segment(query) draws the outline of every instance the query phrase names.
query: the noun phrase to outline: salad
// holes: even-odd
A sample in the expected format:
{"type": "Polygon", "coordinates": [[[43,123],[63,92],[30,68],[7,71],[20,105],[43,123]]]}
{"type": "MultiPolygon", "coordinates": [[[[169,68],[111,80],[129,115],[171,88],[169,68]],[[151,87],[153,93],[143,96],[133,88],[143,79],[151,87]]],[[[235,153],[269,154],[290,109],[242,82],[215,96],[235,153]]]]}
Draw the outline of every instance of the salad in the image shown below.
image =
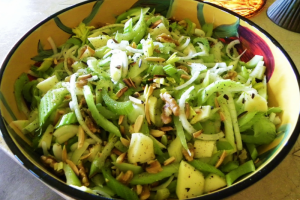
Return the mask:
{"type": "Polygon", "coordinates": [[[276,125],[282,123],[278,115],[282,110],[276,107],[268,108],[267,83],[263,58],[260,54],[255,56],[247,63],[240,61],[241,55],[234,46],[240,43],[237,38],[226,44],[213,36],[213,24],[206,23],[200,30],[190,19],[175,21],[149,11],[149,8],[134,8],[118,16],[116,23],[97,28],[81,23],[72,30],[73,34],[65,43],[58,47],[50,36],[48,40],[52,50],[44,50],[42,44],[38,44],[38,55],[32,58],[35,62],[28,72],[21,74],[15,83],[15,97],[19,110],[25,113],[29,119],[13,121],[10,125],[22,132],[23,138],[41,157],[42,162],[65,183],[84,191],[109,198],[138,199],[186,199],[206,194],[231,185],[242,176],[255,170],[259,161],[257,147],[272,142],[277,135],[276,125]]]}

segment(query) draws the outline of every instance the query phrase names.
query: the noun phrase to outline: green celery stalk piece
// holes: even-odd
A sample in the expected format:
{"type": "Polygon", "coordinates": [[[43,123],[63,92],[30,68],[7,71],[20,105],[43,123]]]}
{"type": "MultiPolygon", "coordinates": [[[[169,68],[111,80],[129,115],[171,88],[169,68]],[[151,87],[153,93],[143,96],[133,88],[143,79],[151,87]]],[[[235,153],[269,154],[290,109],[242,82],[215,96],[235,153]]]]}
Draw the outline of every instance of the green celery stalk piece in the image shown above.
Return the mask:
{"type": "Polygon", "coordinates": [[[199,105],[204,105],[204,104],[213,93],[221,91],[231,92],[235,92],[252,90],[252,88],[248,87],[243,84],[227,79],[225,80],[219,80],[214,82],[209,85],[204,89],[200,91],[198,99],[199,98],[201,99],[197,100],[202,103],[199,105]]]}
{"type": "Polygon", "coordinates": [[[274,113],[278,113],[282,112],[282,109],[279,107],[273,107],[269,108],[266,114],[274,113]]]}
{"type": "Polygon", "coordinates": [[[226,173],[227,173],[233,170],[238,168],[239,166],[239,162],[237,161],[231,161],[225,164],[226,165],[221,165],[220,170],[226,173]]]}
{"type": "Polygon", "coordinates": [[[241,139],[241,135],[238,122],[236,109],[235,106],[232,94],[231,93],[227,93],[222,96],[225,98],[227,97],[227,101],[231,119],[232,120],[233,128],[235,139],[235,141],[237,149],[241,151],[243,148],[242,140],[241,139]]]}
{"type": "Polygon", "coordinates": [[[246,67],[251,69],[254,68],[255,68],[259,61],[263,61],[263,56],[257,55],[255,55],[252,59],[245,64],[246,67]]]}
{"type": "Polygon", "coordinates": [[[248,112],[238,119],[238,123],[240,127],[241,127],[246,124],[250,121],[251,121],[254,116],[255,116],[257,112],[255,111],[250,111],[252,112],[248,112]]]}
{"type": "Polygon", "coordinates": [[[91,178],[92,182],[97,186],[103,186],[105,182],[104,176],[102,174],[99,174],[95,175],[95,176],[91,178]]]}
{"type": "Polygon", "coordinates": [[[19,77],[15,82],[14,87],[14,93],[17,105],[17,106],[20,112],[21,111],[27,110],[29,109],[24,109],[25,103],[23,102],[22,91],[24,87],[29,81],[29,79],[26,73],[22,73],[19,77]]]}
{"type": "Polygon", "coordinates": [[[208,164],[213,165],[211,166],[215,166],[215,165],[218,161],[220,157],[223,152],[224,151],[218,151],[214,154],[213,154],[208,162],[208,164]]]}
{"type": "Polygon", "coordinates": [[[228,186],[232,185],[236,179],[237,179],[243,175],[244,175],[251,172],[255,171],[255,166],[253,162],[253,160],[250,160],[248,161],[237,168],[229,172],[225,177],[226,177],[226,181],[228,186]]]}
{"type": "Polygon", "coordinates": [[[133,42],[137,43],[137,45],[144,36],[147,28],[144,20],[144,16],[143,12],[141,12],[139,20],[134,26],[131,32],[123,33],[118,33],[116,34],[115,39],[119,42],[123,41],[121,40],[126,40],[128,41],[133,40],[133,42]]]}
{"type": "Polygon", "coordinates": [[[103,168],[102,171],[102,173],[105,179],[107,179],[107,186],[111,189],[119,196],[126,200],[139,200],[139,198],[135,192],[129,188],[118,181],[110,174],[109,169],[105,168],[103,168]]]}
{"type": "Polygon", "coordinates": [[[211,37],[213,33],[213,24],[211,23],[206,23],[201,27],[204,32],[205,32],[205,36],[207,37],[211,37]]]}
{"type": "Polygon", "coordinates": [[[78,178],[75,173],[72,169],[68,164],[64,163],[64,171],[66,178],[66,184],[69,185],[73,185],[81,187],[81,182],[78,178]]]}
{"type": "Polygon", "coordinates": [[[67,125],[73,124],[78,122],[76,116],[74,112],[69,112],[71,113],[64,114],[60,120],[55,127],[55,129],[56,129],[62,126],[67,125]]]}
{"type": "Polygon", "coordinates": [[[249,153],[251,157],[251,159],[255,161],[258,155],[257,148],[256,150],[256,145],[254,144],[246,143],[246,146],[249,153]]]}
{"type": "Polygon", "coordinates": [[[162,171],[155,174],[146,172],[136,175],[133,178],[130,182],[130,184],[135,185],[139,185],[150,184],[163,179],[169,177],[174,174],[178,172],[179,168],[179,163],[175,163],[165,166],[162,167],[163,170],[162,171]]]}
{"type": "Polygon", "coordinates": [[[150,9],[148,8],[137,7],[133,8],[123,13],[117,17],[116,22],[117,23],[119,23],[124,20],[128,18],[133,16],[137,16],[140,15],[141,11],[146,12],[150,9]]]}
{"type": "Polygon", "coordinates": [[[105,107],[100,104],[102,103],[98,103],[97,105],[96,103],[96,107],[99,112],[100,113],[106,118],[112,120],[116,120],[120,117],[118,115],[113,112],[109,110],[105,107]]]}
{"type": "Polygon", "coordinates": [[[127,152],[128,151],[128,147],[124,146],[121,141],[117,141],[115,144],[115,147],[122,152],[127,152]]]}
{"type": "Polygon", "coordinates": [[[89,109],[95,122],[105,130],[116,135],[116,136],[121,137],[121,134],[118,128],[111,122],[101,115],[98,111],[94,102],[93,94],[92,93],[90,87],[86,85],[85,87],[84,85],[84,96],[85,98],[89,109]]]}
{"type": "Polygon", "coordinates": [[[223,172],[222,172],[218,169],[215,167],[211,165],[206,163],[199,160],[194,159],[194,160],[189,162],[189,164],[190,164],[198,170],[202,172],[204,172],[213,173],[218,175],[222,177],[224,177],[225,176],[223,172]]]}
{"type": "Polygon", "coordinates": [[[106,158],[110,155],[111,152],[114,147],[115,143],[119,140],[118,139],[117,137],[113,137],[111,138],[110,138],[106,146],[103,148],[102,153],[100,157],[96,156],[91,165],[89,176],[90,177],[92,177],[99,172],[100,172],[103,167],[105,163],[106,158]]]}
{"type": "Polygon", "coordinates": [[[41,65],[37,70],[39,71],[43,71],[43,72],[49,69],[53,63],[53,58],[45,58],[41,65]]]}
{"type": "Polygon", "coordinates": [[[173,180],[167,188],[171,193],[174,193],[176,190],[177,184],[177,180],[173,180]]]}
{"type": "Polygon", "coordinates": [[[128,115],[132,112],[134,108],[131,101],[119,102],[114,100],[110,97],[105,89],[103,89],[101,93],[102,93],[102,97],[108,109],[113,112],[119,115],[128,115]]]}
{"type": "Polygon", "coordinates": [[[162,200],[167,199],[170,195],[170,191],[166,188],[161,189],[157,190],[157,192],[154,199],[158,200],[162,200]]]}
{"type": "Polygon", "coordinates": [[[92,188],[91,187],[92,191],[96,192],[96,193],[108,198],[112,198],[115,194],[115,192],[107,186],[106,185],[104,186],[96,186],[92,188]]]}
{"type": "Polygon", "coordinates": [[[57,88],[59,89],[54,89],[49,91],[42,97],[39,108],[39,121],[41,127],[46,121],[52,112],[61,104],[64,99],[65,95],[69,93],[67,89],[65,88],[57,88]]]}
{"type": "Polygon", "coordinates": [[[250,135],[242,134],[242,138],[243,142],[248,143],[256,144],[257,145],[268,144],[274,140],[276,136],[276,128],[274,124],[267,118],[263,116],[261,116],[259,120],[256,121],[253,125],[253,127],[254,135],[250,135]]]}
{"type": "Polygon", "coordinates": [[[32,98],[34,98],[33,96],[32,87],[36,86],[38,82],[37,80],[32,80],[34,81],[27,82],[24,86],[22,92],[22,94],[24,98],[27,102],[32,102],[32,98]]]}
{"type": "Polygon", "coordinates": [[[235,137],[234,132],[233,125],[230,112],[228,107],[227,102],[225,98],[224,99],[222,94],[221,96],[217,97],[218,103],[219,101],[220,109],[225,117],[224,125],[225,127],[225,137],[227,140],[232,146],[236,151],[235,137]]]}
{"type": "Polygon", "coordinates": [[[113,162],[112,164],[115,166],[120,170],[125,173],[126,171],[131,170],[135,176],[136,175],[142,173],[144,171],[142,167],[141,166],[137,166],[132,164],[126,163],[119,163],[113,162]]]}
{"type": "Polygon", "coordinates": [[[189,152],[186,139],[185,133],[184,133],[182,125],[180,121],[179,122],[179,117],[175,116],[173,118],[176,131],[176,134],[178,138],[179,136],[182,145],[185,150],[189,152]]]}
{"type": "Polygon", "coordinates": [[[221,139],[216,142],[216,146],[218,150],[233,150],[233,147],[232,146],[226,139],[222,140],[221,139]]]}

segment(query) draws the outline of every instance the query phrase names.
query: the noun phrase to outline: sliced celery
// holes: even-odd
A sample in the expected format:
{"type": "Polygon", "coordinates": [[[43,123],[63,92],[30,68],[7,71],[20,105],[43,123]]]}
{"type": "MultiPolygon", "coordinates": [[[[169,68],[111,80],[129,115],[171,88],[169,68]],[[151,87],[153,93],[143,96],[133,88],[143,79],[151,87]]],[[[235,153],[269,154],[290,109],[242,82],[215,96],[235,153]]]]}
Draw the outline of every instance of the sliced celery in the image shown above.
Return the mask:
{"type": "Polygon", "coordinates": [[[109,121],[99,113],[94,102],[93,96],[90,87],[88,85],[84,86],[84,95],[90,111],[93,117],[93,118],[99,126],[100,126],[105,130],[114,134],[117,136],[121,137],[121,134],[119,130],[113,123],[109,121]]]}
{"type": "Polygon", "coordinates": [[[104,88],[101,93],[102,93],[102,97],[105,103],[109,110],[112,110],[110,111],[114,112],[119,115],[129,115],[133,110],[134,109],[131,101],[119,102],[118,102],[114,100],[109,96],[107,91],[104,88]]]}
{"type": "Polygon", "coordinates": [[[155,174],[145,172],[134,176],[132,180],[131,179],[130,184],[135,185],[139,185],[150,184],[163,179],[169,177],[173,174],[177,173],[179,169],[179,163],[174,163],[176,164],[172,164],[165,166],[162,167],[163,170],[162,171],[155,174]]]}
{"type": "Polygon", "coordinates": [[[49,91],[45,94],[41,100],[39,108],[39,121],[41,127],[46,121],[52,112],[61,104],[64,99],[65,95],[69,93],[67,89],[65,88],[60,88],[58,89],[54,89],[49,91]]]}
{"type": "Polygon", "coordinates": [[[56,129],[62,126],[67,125],[73,124],[78,122],[76,116],[74,112],[69,112],[71,113],[68,113],[62,116],[62,117],[56,125],[55,128],[56,129]]]}
{"type": "Polygon", "coordinates": [[[196,168],[198,170],[202,172],[204,172],[213,173],[223,177],[225,176],[220,170],[215,167],[211,165],[206,163],[199,160],[194,159],[194,160],[189,162],[189,164],[196,168]]]}
{"type": "Polygon", "coordinates": [[[108,168],[103,168],[102,171],[102,173],[105,179],[107,179],[107,184],[109,188],[113,190],[116,194],[126,200],[139,200],[139,198],[136,193],[132,190],[115,179],[111,174],[108,168]]]}
{"type": "Polygon", "coordinates": [[[226,175],[226,181],[228,186],[232,185],[236,179],[237,179],[243,175],[244,175],[251,172],[255,171],[255,166],[252,160],[251,160],[249,161],[248,161],[237,168],[231,171],[227,174],[226,175]]]}

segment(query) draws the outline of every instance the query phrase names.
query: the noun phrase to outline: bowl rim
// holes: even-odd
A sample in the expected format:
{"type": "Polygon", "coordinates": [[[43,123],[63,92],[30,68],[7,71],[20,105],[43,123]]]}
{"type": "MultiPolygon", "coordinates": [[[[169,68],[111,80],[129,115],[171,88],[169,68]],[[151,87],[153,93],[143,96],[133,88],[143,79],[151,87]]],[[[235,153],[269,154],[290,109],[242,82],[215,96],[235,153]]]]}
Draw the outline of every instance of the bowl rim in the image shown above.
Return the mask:
{"type": "MultiPolygon", "coordinates": [[[[88,198],[92,200],[107,199],[107,198],[84,192],[69,186],[62,182],[54,178],[33,164],[20,150],[14,142],[6,128],[7,123],[5,121],[0,109],[0,114],[1,118],[0,123],[0,128],[4,140],[7,145],[20,164],[24,166],[27,170],[40,180],[40,181],[64,194],[76,199],[86,199],[88,198]]],[[[212,193],[211,194],[193,198],[194,199],[221,199],[232,195],[239,192],[252,185],[272,171],[288,154],[296,142],[300,132],[300,113],[296,125],[289,139],[280,152],[262,169],[246,179],[239,183],[226,188],[221,191],[212,193]]],[[[1,85],[3,76],[7,65],[15,51],[28,36],[38,28],[55,17],[74,8],[78,7],[85,4],[96,2],[98,0],[88,0],[73,5],[63,9],[53,14],[39,22],[24,35],[18,41],[9,52],[1,65],[0,74],[0,85],[1,85]]],[[[299,91],[300,89],[300,75],[294,63],[288,54],[284,49],[269,33],[252,21],[244,17],[239,15],[232,11],[220,6],[206,2],[200,2],[217,8],[241,19],[257,29],[262,33],[277,47],[278,47],[287,59],[291,66],[298,84],[299,91]]]]}

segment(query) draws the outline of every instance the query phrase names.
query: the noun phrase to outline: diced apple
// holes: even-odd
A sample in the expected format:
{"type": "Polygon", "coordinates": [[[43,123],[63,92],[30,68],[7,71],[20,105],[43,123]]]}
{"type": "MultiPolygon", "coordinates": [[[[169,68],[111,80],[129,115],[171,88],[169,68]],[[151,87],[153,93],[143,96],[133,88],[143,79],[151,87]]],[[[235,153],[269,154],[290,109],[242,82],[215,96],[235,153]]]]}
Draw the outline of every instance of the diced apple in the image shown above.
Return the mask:
{"type": "Polygon", "coordinates": [[[251,94],[253,95],[246,94],[245,97],[245,111],[252,112],[250,111],[266,112],[268,109],[267,100],[258,94],[251,94]]]}
{"type": "Polygon", "coordinates": [[[175,157],[175,161],[173,162],[178,163],[182,160],[183,157],[182,152],[182,145],[179,137],[176,137],[175,140],[173,140],[170,144],[168,148],[168,152],[171,158],[173,156],[175,157]]]}
{"type": "Polygon", "coordinates": [[[206,193],[214,191],[223,187],[227,186],[227,184],[225,178],[215,174],[209,174],[205,179],[204,193],[206,193]]]}
{"type": "Polygon", "coordinates": [[[130,145],[128,151],[128,159],[129,163],[138,163],[136,162],[144,163],[149,161],[155,159],[155,157],[153,145],[153,140],[149,137],[141,133],[133,133],[131,139],[130,145]]]}
{"type": "Polygon", "coordinates": [[[181,161],[179,168],[177,184],[176,191],[176,193],[179,199],[186,199],[196,197],[204,193],[204,184],[205,182],[203,174],[185,161],[181,161]]]}
{"type": "Polygon", "coordinates": [[[42,91],[44,93],[45,93],[49,90],[59,82],[55,74],[54,76],[52,76],[44,80],[39,83],[38,83],[36,87],[42,91]]]}
{"type": "Polygon", "coordinates": [[[204,121],[208,119],[210,115],[211,111],[211,106],[202,106],[199,108],[197,109],[200,109],[200,112],[198,113],[192,118],[191,123],[192,124],[194,124],[200,121],[204,121]]]}
{"type": "Polygon", "coordinates": [[[95,49],[97,49],[101,47],[106,46],[108,39],[112,38],[106,35],[101,35],[97,37],[93,37],[89,38],[88,39],[92,45],[93,45],[95,49]]]}
{"type": "Polygon", "coordinates": [[[214,151],[216,143],[216,141],[208,141],[196,140],[194,144],[195,151],[195,155],[194,157],[196,158],[211,157],[214,151]]]}

